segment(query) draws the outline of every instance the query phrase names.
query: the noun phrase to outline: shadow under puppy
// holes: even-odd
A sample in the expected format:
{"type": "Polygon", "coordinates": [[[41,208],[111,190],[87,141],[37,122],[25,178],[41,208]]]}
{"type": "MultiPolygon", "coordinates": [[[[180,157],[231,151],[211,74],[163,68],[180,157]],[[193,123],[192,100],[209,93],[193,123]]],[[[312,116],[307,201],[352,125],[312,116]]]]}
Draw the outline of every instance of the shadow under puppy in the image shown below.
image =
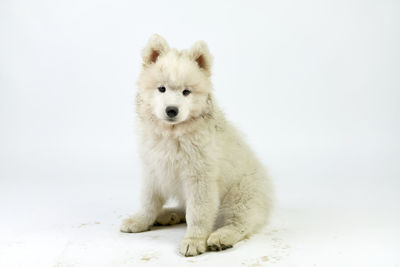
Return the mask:
{"type": "Polygon", "coordinates": [[[212,58],[205,43],[201,41],[196,42],[189,50],[177,50],[169,47],[166,41],[161,36],[154,34],[142,52],[143,66],[139,79],[136,102],[139,130],[141,155],[143,162],[144,179],[141,200],[141,210],[134,215],[124,220],[121,227],[121,232],[140,232],[148,230],[154,223],[167,225],[178,223],[186,218],[187,230],[180,246],[180,254],[187,256],[193,256],[203,253],[206,249],[219,250],[231,247],[236,243],[261,228],[266,222],[272,206],[272,186],[263,167],[238,132],[226,119],[217,105],[212,93],[211,74],[212,58]],[[162,206],[171,198],[177,199],[179,205],[175,208],[166,208],[162,206]]]}

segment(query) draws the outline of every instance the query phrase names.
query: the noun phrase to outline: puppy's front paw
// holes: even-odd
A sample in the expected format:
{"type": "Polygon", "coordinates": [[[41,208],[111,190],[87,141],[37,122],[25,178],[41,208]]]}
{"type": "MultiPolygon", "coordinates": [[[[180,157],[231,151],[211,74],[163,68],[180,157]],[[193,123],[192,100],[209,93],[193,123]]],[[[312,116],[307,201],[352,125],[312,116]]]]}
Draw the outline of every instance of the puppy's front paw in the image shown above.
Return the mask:
{"type": "Polygon", "coordinates": [[[140,216],[134,215],[134,216],[124,219],[121,225],[120,230],[122,232],[130,233],[134,233],[141,232],[149,230],[150,226],[150,225],[144,218],[140,216]]]}
{"type": "Polygon", "coordinates": [[[184,238],[181,243],[180,249],[180,253],[185,256],[195,256],[204,253],[206,250],[206,238],[184,238]]]}

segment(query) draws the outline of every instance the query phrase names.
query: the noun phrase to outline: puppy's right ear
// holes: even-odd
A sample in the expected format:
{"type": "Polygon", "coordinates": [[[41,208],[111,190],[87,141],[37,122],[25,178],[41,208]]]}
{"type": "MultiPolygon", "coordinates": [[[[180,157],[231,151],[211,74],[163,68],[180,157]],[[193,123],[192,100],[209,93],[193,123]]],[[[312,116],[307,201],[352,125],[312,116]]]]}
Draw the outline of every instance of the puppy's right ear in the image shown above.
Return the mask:
{"type": "Polygon", "coordinates": [[[169,48],[168,44],[167,43],[164,38],[157,34],[153,34],[150,38],[146,46],[143,50],[142,52],[143,64],[146,65],[156,62],[160,55],[164,54],[164,53],[168,52],[169,48]]]}

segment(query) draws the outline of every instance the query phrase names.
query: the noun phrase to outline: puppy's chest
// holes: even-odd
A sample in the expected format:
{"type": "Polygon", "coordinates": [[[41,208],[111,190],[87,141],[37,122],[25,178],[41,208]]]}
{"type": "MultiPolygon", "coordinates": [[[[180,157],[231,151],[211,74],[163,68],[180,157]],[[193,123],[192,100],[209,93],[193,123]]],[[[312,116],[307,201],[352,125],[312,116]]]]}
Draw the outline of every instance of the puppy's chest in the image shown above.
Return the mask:
{"type": "Polygon", "coordinates": [[[184,140],[165,138],[160,138],[158,139],[147,140],[144,150],[146,151],[146,160],[156,173],[163,178],[175,179],[179,178],[184,171],[195,167],[200,162],[204,161],[205,147],[190,140],[184,140]]]}

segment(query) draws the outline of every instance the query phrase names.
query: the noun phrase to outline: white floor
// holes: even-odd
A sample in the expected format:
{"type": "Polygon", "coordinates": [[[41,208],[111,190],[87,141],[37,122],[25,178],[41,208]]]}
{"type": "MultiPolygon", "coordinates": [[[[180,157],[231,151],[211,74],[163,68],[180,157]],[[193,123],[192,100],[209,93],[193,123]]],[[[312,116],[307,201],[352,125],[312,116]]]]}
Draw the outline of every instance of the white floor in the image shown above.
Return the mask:
{"type": "Polygon", "coordinates": [[[2,231],[0,266],[141,266],[181,266],[186,264],[192,266],[213,266],[217,264],[229,264],[229,266],[265,266],[273,264],[277,266],[399,266],[399,236],[398,225],[379,218],[370,222],[370,216],[351,213],[347,214],[339,211],[325,211],[318,209],[307,209],[298,207],[291,209],[283,209],[274,216],[274,222],[262,232],[248,240],[242,241],[233,248],[222,252],[210,252],[197,257],[187,258],[180,256],[177,250],[180,240],[184,236],[185,225],[166,227],[158,227],[148,232],[137,234],[123,234],[118,231],[118,225],[121,216],[111,212],[109,216],[88,218],[80,223],[34,226],[28,221],[18,229],[18,233],[9,230],[3,226],[2,231]]]}
{"type": "Polygon", "coordinates": [[[222,264],[229,266],[376,266],[394,267],[400,266],[400,232],[398,184],[399,170],[396,164],[396,157],[387,157],[393,161],[374,165],[369,160],[360,158],[346,167],[349,158],[334,161],[326,158],[312,160],[314,169],[305,163],[311,158],[290,162],[291,169],[280,165],[281,159],[271,160],[278,196],[278,202],[270,223],[262,232],[228,250],[221,252],[209,252],[197,257],[185,258],[178,254],[178,247],[185,230],[185,224],[168,227],[157,227],[148,232],[136,234],[119,233],[119,225],[122,218],[135,210],[138,206],[137,200],[138,182],[130,176],[135,170],[120,170],[120,166],[129,164],[118,162],[115,167],[87,161],[85,168],[76,163],[53,165],[51,169],[43,169],[43,164],[33,164],[22,169],[10,163],[3,173],[8,179],[2,180],[0,200],[1,215],[0,226],[0,266],[8,267],[17,266],[187,266],[215,266],[222,264]],[[384,169],[384,175],[376,179],[376,174],[384,169]],[[318,180],[322,174],[324,179],[318,180]],[[51,180],[53,176],[59,179],[51,180]]]}

